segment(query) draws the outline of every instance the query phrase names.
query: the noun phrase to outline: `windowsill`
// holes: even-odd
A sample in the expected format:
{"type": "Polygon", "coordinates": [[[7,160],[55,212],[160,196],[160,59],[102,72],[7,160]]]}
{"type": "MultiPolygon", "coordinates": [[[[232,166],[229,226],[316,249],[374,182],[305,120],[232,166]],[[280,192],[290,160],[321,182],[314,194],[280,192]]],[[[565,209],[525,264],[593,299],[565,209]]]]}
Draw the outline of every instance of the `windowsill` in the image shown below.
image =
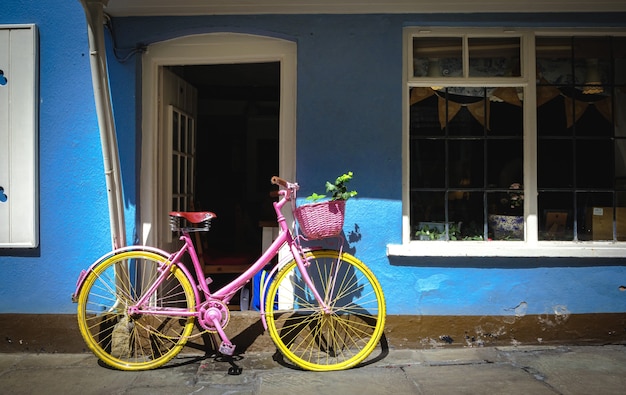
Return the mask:
{"type": "Polygon", "coordinates": [[[532,243],[521,241],[413,241],[408,244],[387,244],[387,256],[408,257],[533,257],[565,257],[588,258],[626,258],[626,243],[602,242],[555,242],[551,241],[532,243]]]}

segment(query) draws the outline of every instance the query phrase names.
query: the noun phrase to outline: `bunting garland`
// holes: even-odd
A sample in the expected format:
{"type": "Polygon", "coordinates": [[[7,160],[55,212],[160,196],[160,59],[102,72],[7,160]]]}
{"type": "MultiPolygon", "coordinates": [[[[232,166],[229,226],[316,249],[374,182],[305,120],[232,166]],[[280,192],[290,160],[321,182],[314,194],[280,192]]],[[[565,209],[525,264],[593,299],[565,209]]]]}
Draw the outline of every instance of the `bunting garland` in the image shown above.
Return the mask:
{"type": "MultiPolygon", "coordinates": [[[[540,107],[558,96],[564,96],[565,113],[567,128],[571,128],[575,122],[577,122],[590,105],[594,105],[600,114],[611,123],[612,121],[612,101],[610,96],[603,97],[596,101],[583,101],[565,96],[561,90],[556,87],[547,85],[537,86],[537,106],[540,107]]],[[[485,103],[484,100],[477,102],[468,104],[455,102],[449,98],[438,96],[438,105],[439,121],[442,129],[455,117],[462,107],[466,107],[472,115],[482,126],[486,126],[489,130],[490,100],[485,103]]],[[[509,104],[521,107],[522,103],[517,92],[517,88],[511,87],[501,87],[493,90],[491,96],[509,104]]],[[[438,93],[430,87],[416,87],[411,89],[410,96],[410,105],[418,103],[438,93]]]]}

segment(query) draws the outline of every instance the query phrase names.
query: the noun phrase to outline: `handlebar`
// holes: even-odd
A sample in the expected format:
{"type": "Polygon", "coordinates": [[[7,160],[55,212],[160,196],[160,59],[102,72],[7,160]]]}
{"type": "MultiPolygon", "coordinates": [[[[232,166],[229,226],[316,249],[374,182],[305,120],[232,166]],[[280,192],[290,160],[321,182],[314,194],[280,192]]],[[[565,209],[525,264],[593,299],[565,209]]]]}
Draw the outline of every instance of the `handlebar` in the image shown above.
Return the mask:
{"type": "Polygon", "coordinates": [[[277,176],[273,176],[271,179],[271,183],[274,185],[278,185],[284,187],[284,188],[288,188],[288,184],[290,184],[285,180],[277,176]]]}
{"type": "MultiPolygon", "coordinates": [[[[295,197],[295,192],[299,189],[299,185],[296,183],[292,183],[285,180],[277,176],[273,176],[271,179],[271,183],[274,185],[278,185],[284,189],[277,191],[278,195],[285,196],[286,200],[290,200],[295,197]]],[[[272,194],[270,192],[270,197],[272,194]]]]}
{"type": "Polygon", "coordinates": [[[296,183],[292,183],[285,180],[277,176],[273,176],[271,179],[271,183],[274,185],[278,185],[286,189],[294,190],[294,191],[299,189],[299,185],[296,183]]]}

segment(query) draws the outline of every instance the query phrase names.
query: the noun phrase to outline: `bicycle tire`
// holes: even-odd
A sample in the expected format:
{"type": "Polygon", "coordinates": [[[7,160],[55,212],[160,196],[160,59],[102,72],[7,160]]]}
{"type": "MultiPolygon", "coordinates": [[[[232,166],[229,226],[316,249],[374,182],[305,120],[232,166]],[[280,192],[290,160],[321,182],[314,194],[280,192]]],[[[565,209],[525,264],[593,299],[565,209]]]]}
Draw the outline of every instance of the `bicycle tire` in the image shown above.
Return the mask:
{"type": "Polygon", "coordinates": [[[350,254],[345,253],[340,256],[336,250],[311,251],[305,255],[308,261],[307,271],[320,295],[330,307],[330,313],[324,312],[312,295],[311,291],[304,281],[295,260],[289,263],[278,272],[268,291],[265,307],[266,319],[270,335],[280,352],[288,359],[301,368],[314,371],[327,371],[348,369],[355,366],[367,358],[377,346],[383,333],[386,310],[383,292],[376,278],[365,264],[350,254]]]}
{"type": "MultiPolygon", "coordinates": [[[[185,344],[194,327],[194,316],[187,317],[150,314],[129,315],[128,306],[134,305],[156,280],[156,274],[167,258],[149,251],[130,251],[115,254],[95,266],[86,277],[78,296],[77,317],[80,331],[90,350],[104,363],[117,369],[132,371],[153,369],[163,365],[177,355],[185,344]]],[[[195,298],[192,286],[189,280],[177,266],[171,266],[168,277],[150,300],[150,306],[188,311],[195,311],[195,298]]]]}

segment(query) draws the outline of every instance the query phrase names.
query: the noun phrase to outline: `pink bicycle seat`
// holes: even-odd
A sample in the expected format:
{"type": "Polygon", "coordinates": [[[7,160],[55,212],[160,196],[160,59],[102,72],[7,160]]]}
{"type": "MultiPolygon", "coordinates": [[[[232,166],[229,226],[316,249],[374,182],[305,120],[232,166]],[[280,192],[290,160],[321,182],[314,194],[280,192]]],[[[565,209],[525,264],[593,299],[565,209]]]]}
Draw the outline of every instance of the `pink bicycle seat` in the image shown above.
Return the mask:
{"type": "Polygon", "coordinates": [[[169,215],[171,216],[180,217],[185,219],[191,223],[195,224],[200,223],[204,221],[216,218],[215,214],[211,212],[170,212],[169,215]]]}

